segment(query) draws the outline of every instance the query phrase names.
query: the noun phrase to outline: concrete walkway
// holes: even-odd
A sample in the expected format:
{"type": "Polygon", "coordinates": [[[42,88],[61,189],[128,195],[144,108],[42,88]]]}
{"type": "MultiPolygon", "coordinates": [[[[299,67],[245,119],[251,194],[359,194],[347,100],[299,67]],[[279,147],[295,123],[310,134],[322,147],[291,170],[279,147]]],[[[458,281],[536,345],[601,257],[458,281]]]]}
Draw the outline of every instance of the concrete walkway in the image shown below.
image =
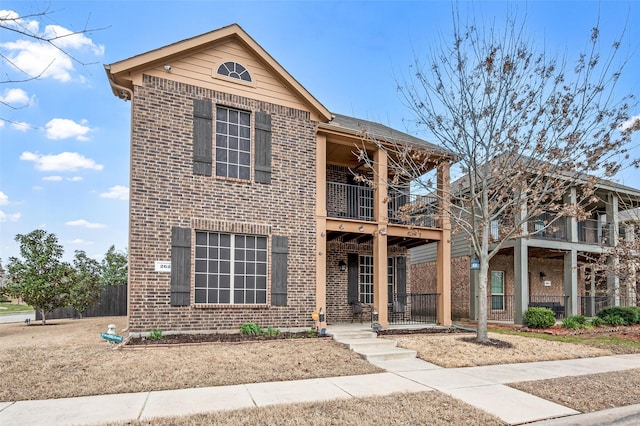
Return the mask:
{"type": "MultiPolygon", "coordinates": [[[[546,422],[546,425],[626,424],[599,421],[610,419],[612,414],[603,412],[583,415],[574,410],[508,387],[506,383],[589,374],[628,369],[640,368],[640,354],[632,354],[583,359],[447,369],[416,359],[373,361],[388,372],[377,374],[215,387],[94,396],[62,399],[9,402],[0,402],[0,425],[80,425],[150,419],[155,417],[184,416],[199,413],[283,404],[386,395],[396,392],[420,392],[438,390],[468,403],[500,418],[511,425],[558,418],[565,423],[546,422]]],[[[640,405],[622,408],[618,418],[639,419],[640,405]]],[[[614,419],[617,412],[613,410],[614,419]]]]}

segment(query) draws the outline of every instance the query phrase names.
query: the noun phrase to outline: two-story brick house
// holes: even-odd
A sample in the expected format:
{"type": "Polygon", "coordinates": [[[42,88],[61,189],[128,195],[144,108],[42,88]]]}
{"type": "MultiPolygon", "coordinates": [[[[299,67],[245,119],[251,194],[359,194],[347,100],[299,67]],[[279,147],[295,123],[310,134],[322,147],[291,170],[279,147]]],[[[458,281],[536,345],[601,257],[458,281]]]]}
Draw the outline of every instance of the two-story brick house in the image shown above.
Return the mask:
{"type": "Polygon", "coordinates": [[[131,143],[129,261],[129,331],[142,333],[156,327],[168,331],[215,330],[237,330],[241,324],[249,322],[279,327],[309,327],[312,312],[322,308],[328,322],[352,321],[352,302],[360,301],[379,313],[379,322],[385,327],[394,311],[391,299],[401,302],[402,317],[412,316],[410,280],[407,262],[408,249],[431,241],[440,241],[434,279],[433,321],[450,324],[449,225],[445,217],[410,225],[392,219],[394,210],[407,203],[408,197],[400,198],[387,186],[386,154],[363,141],[363,131],[380,139],[412,144],[433,156],[439,187],[444,191],[449,183],[449,155],[431,144],[378,124],[332,113],[236,24],[104,66],[114,95],[131,102],[131,143]],[[364,146],[377,160],[373,186],[363,186],[352,179],[359,166],[354,145],[364,146]]]}
{"type": "MultiPolygon", "coordinates": [[[[523,315],[529,306],[551,307],[558,319],[566,316],[577,315],[593,316],[602,307],[610,305],[638,304],[629,295],[635,296],[635,280],[623,280],[610,270],[604,270],[599,266],[602,256],[606,257],[622,236],[633,239],[634,227],[624,224],[620,217],[620,211],[640,204],[640,190],[599,179],[592,201],[585,208],[591,217],[580,221],[570,217],[556,218],[555,214],[544,213],[524,223],[522,235],[510,239],[490,261],[487,288],[488,320],[522,323],[523,315]]],[[[463,232],[456,232],[452,237],[451,255],[452,265],[452,317],[463,319],[477,319],[478,299],[478,271],[471,269],[471,262],[476,256],[463,232]]],[[[429,291],[436,285],[432,278],[436,259],[436,244],[428,244],[412,250],[410,267],[415,291],[429,291]]],[[[563,202],[575,204],[579,185],[567,189],[563,202]]],[[[496,222],[490,232],[498,236],[500,225],[496,222]]],[[[613,256],[608,256],[610,263],[616,260],[613,256]]]]}

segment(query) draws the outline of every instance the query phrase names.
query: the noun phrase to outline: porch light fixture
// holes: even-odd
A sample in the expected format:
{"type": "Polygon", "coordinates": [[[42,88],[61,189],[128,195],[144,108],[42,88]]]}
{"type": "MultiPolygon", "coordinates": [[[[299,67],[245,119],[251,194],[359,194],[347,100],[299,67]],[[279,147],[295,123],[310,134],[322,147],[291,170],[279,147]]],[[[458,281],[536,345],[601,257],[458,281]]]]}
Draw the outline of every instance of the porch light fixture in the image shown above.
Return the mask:
{"type": "Polygon", "coordinates": [[[361,226],[358,228],[359,232],[364,232],[364,226],[361,226]]]}
{"type": "Polygon", "coordinates": [[[541,272],[539,273],[540,279],[544,280],[546,277],[546,276],[545,272],[541,272]]]}
{"type": "Polygon", "coordinates": [[[347,265],[344,260],[340,260],[338,264],[340,271],[345,272],[347,268],[347,265]]]}
{"type": "Polygon", "coordinates": [[[387,233],[387,232],[386,228],[381,228],[379,232],[381,236],[382,235],[386,235],[387,233]]]}
{"type": "Polygon", "coordinates": [[[168,64],[166,65],[163,66],[163,67],[165,71],[170,71],[172,68],[172,66],[168,64]]]}

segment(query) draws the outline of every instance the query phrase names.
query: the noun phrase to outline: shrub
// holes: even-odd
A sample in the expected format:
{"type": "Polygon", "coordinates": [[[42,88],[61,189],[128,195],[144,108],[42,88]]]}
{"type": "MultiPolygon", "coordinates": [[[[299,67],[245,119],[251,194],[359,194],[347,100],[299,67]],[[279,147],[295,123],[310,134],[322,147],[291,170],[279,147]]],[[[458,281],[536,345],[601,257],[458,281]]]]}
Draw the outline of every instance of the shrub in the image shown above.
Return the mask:
{"type": "Polygon", "coordinates": [[[587,324],[586,318],[580,315],[578,316],[574,316],[568,317],[563,319],[562,324],[563,328],[575,330],[585,328],[587,324]]]}
{"type": "Polygon", "coordinates": [[[603,321],[607,324],[613,326],[620,326],[625,325],[625,319],[618,315],[612,314],[610,314],[604,317],[603,316],[603,321]]]}
{"type": "Polygon", "coordinates": [[[609,316],[617,316],[623,319],[624,324],[614,324],[617,325],[632,325],[636,324],[640,322],[639,314],[640,310],[636,307],[627,307],[611,306],[605,308],[598,312],[597,316],[604,319],[609,316]]]}
{"type": "Polygon", "coordinates": [[[281,331],[278,329],[270,326],[265,329],[262,329],[261,332],[263,335],[268,336],[277,336],[281,334],[281,331]]]}
{"type": "Polygon", "coordinates": [[[601,326],[605,324],[605,321],[601,318],[596,316],[596,317],[591,318],[590,322],[592,326],[596,327],[601,326]]]}
{"type": "Polygon", "coordinates": [[[262,331],[259,325],[255,323],[244,323],[240,328],[240,330],[241,334],[252,335],[259,335],[262,331]]]}
{"type": "Polygon", "coordinates": [[[163,337],[163,333],[161,329],[155,328],[150,331],[149,338],[152,340],[159,340],[163,337]]]}
{"type": "Polygon", "coordinates": [[[547,328],[555,324],[555,317],[554,313],[551,309],[547,308],[539,307],[531,307],[525,311],[524,317],[524,321],[526,326],[532,328],[547,328]]]}

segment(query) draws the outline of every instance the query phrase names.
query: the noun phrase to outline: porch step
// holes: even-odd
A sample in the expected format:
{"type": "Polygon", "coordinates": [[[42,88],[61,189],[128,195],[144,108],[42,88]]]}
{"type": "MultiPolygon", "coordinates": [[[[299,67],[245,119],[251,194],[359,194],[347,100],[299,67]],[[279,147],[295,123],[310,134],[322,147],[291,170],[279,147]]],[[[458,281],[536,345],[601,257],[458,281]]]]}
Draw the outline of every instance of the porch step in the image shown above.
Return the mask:
{"type": "Polygon", "coordinates": [[[379,339],[375,332],[363,330],[350,330],[328,329],[328,334],[332,335],[334,340],[346,346],[350,349],[364,357],[367,361],[374,362],[381,361],[410,359],[415,358],[418,353],[414,350],[410,350],[402,348],[398,348],[396,340],[384,338],[379,339]]]}
{"type": "Polygon", "coordinates": [[[340,340],[340,344],[341,343],[345,345],[350,349],[357,352],[380,349],[385,348],[391,348],[396,347],[397,343],[395,340],[388,339],[366,338],[358,338],[356,339],[348,339],[340,340]]]}
{"type": "Polygon", "coordinates": [[[379,349],[359,352],[367,361],[372,362],[393,360],[397,360],[412,359],[416,357],[418,351],[395,347],[392,347],[387,349],[379,349]]]}

